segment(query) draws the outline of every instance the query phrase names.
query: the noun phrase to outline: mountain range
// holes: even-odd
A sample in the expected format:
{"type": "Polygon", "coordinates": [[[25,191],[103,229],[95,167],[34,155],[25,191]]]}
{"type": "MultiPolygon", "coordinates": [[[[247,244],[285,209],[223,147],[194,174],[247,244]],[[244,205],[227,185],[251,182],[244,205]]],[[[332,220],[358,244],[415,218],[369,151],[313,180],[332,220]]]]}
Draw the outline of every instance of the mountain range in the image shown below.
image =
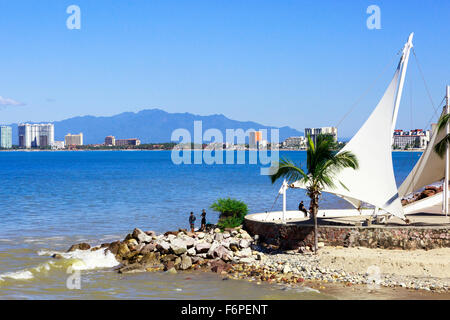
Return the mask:
{"type": "MultiPolygon", "coordinates": [[[[55,140],[62,141],[67,133],[77,134],[82,132],[84,136],[84,144],[96,144],[103,143],[106,136],[112,135],[117,139],[136,138],[140,139],[142,143],[147,143],[170,142],[173,131],[179,128],[183,128],[189,131],[193,138],[194,125],[194,121],[202,121],[203,134],[207,129],[214,128],[220,130],[225,137],[226,129],[242,129],[245,131],[249,129],[267,129],[268,139],[270,142],[270,129],[276,128],[279,129],[279,140],[282,141],[291,136],[300,136],[304,133],[286,126],[280,128],[276,127],[263,125],[255,122],[232,120],[221,114],[202,116],[189,113],[169,113],[160,109],[147,109],[137,112],[126,112],[107,117],[85,116],[75,117],[59,121],[53,122],[55,129],[55,140]]],[[[13,144],[18,144],[17,124],[13,124],[13,144]]]]}

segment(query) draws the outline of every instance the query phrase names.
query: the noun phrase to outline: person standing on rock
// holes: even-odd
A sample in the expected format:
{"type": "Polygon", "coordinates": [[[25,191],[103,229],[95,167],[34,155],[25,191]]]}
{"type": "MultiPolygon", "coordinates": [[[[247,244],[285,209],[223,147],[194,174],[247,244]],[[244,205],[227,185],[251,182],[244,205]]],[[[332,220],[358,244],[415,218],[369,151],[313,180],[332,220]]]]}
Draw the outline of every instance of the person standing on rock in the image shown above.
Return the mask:
{"type": "Polygon", "coordinates": [[[207,230],[206,229],[206,213],[204,208],[202,211],[201,218],[202,216],[201,222],[201,226],[200,230],[203,231],[207,230]]]}
{"type": "Polygon", "coordinates": [[[191,212],[189,218],[189,222],[191,230],[191,232],[194,232],[195,223],[196,217],[195,217],[193,212],[191,212]]]}

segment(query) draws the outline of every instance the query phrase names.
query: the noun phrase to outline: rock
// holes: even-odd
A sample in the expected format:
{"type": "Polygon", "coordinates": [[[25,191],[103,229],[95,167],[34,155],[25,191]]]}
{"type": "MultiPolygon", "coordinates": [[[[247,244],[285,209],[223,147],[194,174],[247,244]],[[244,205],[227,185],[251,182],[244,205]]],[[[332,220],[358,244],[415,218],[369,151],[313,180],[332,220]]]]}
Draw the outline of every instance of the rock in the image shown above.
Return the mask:
{"type": "Polygon", "coordinates": [[[219,246],[220,245],[216,242],[213,242],[211,246],[207,253],[207,257],[214,258],[216,255],[215,251],[219,246]]]}
{"type": "Polygon", "coordinates": [[[168,253],[170,249],[170,244],[167,242],[163,240],[162,240],[158,242],[157,242],[156,246],[157,250],[161,252],[162,253],[168,253]]]}
{"type": "Polygon", "coordinates": [[[176,274],[177,272],[175,268],[173,267],[172,267],[166,271],[167,273],[172,274],[176,274]]]}
{"type": "Polygon", "coordinates": [[[198,264],[203,263],[204,259],[201,257],[197,256],[193,256],[192,258],[191,256],[191,260],[193,264],[198,264]]]}
{"type": "Polygon", "coordinates": [[[195,247],[196,252],[199,253],[207,253],[211,247],[211,244],[207,242],[203,243],[197,243],[195,247]]]}
{"type": "Polygon", "coordinates": [[[153,231],[146,231],[145,234],[151,237],[155,237],[156,235],[157,234],[153,231]]]}
{"type": "Polygon", "coordinates": [[[184,243],[187,248],[189,248],[194,247],[195,243],[195,240],[192,238],[187,236],[183,236],[180,238],[184,243]]]}
{"type": "Polygon", "coordinates": [[[133,239],[129,239],[124,242],[130,247],[132,246],[135,247],[139,244],[138,243],[136,239],[132,238],[133,239]]]}
{"type": "Polygon", "coordinates": [[[53,253],[52,258],[57,259],[61,259],[64,257],[62,255],[58,254],[54,254],[53,253]]]}
{"type": "Polygon", "coordinates": [[[87,243],[78,243],[80,244],[75,244],[71,246],[67,252],[71,252],[77,250],[88,250],[92,247],[87,243]]]}
{"type": "Polygon", "coordinates": [[[239,241],[239,246],[242,248],[248,248],[250,245],[249,241],[245,240],[247,239],[243,239],[239,241]]]}
{"type": "Polygon", "coordinates": [[[231,266],[223,261],[218,259],[211,262],[211,266],[210,267],[211,271],[218,273],[220,273],[224,271],[228,271],[231,267],[231,266]]]}
{"type": "Polygon", "coordinates": [[[170,234],[167,236],[167,240],[170,242],[178,237],[175,236],[177,235],[171,234],[170,234]]]}
{"type": "Polygon", "coordinates": [[[235,237],[236,236],[240,233],[239,232],[235,230],[232,230],[231,233],[231,235],[235,237]]]}
{"type": "Polygon", "coordinates": [[[222,231],[218,228],[215,228],[214,231],[214,233],[219,233],[222,231]]]}
{"type": "Polygon", "coordinates": [[[148,253],[153,252],[156,250],[156,244],[154,243],[150,243],[145,245],[144,246],[140,251],[140,253],[144,255],[148,253]]]}
{"type": "Polygon", "coordinates": [[[251,249],[250,248],[246,248],[240,251],[235,253],[237,256],[242,257],[251,257],[252,255],[251,249]]]}
{"type": "Polygon", "coordinates": [[[201,232],[197,233],[197,238],[199,239],[203,239],[205,237],[205,233],[204,232],[201,232]]]}
{"type": "Polygon", "coordinates": [[[325,246],[324,242],[318,242],[317,244],[318,248],[323,248],[325,246]]]}
{"type": "Polygon", "coordinates": [[[144,243],[148,243],[152,241],[152,237],[148,235],[140,229],[139,228],[135,228],[133,231],[132,235],[134,239],[136,239],[139,243],[144,242],[144,243]]]}
{"type": "Polygon", "coordinates": [[[185,270],[189,269],[192,265],[192,261],[190,257],[185,255],[181,257],[181,262],[179,267],[181,270],[185,270]]]}
{"type": "Polygon", "coordinates": [[[176,238],[178,239],[173,239],[170,243],[170,248],[173,253],[177,255],[180,255],[186,252],[187,251],[187,247],[185,242],[183,240],[176,238]]]}
{"type": "Polygon", "coordinates": [[[164,236],[167,237],[170,235],[177,236],[179,232],[180,231],[166,231],[168,232],[164,233],[164,236]]]}
{"type": "Polygon", "coordinates": [[[240,251],[239,250],[239,245],[236,243],[230,243],[229,245],[229,249],[233,251],[234,252],[240,251]]]}
{"type": "Polygon", "coordinates": [[[147,266],[145,267],[151,266],[155,266],[160,265],[160,253],[158,252],[151,252],[146,254],[145,254],[140,261],[141,264],[147,266]]]}
{"type": "Polygon", "coordinates": [[[146,245],[144,242],[142,242],[138,244],[135,248],[136,251],[141,252],[142,250],[146,245]]]}
{"type": "Polygon", "coordinates": [[[223,238],[226,239],[230,237],[231,236],[229,232],[227,231],[226,230],[223,234],[223,238]]]}
{"type": "Polygon", "coordinates": [[[217,257],[225,261],[230,261],[232,257],[232,253],[227,249],[224,246],[220,245],[215,249],[213,253],[213,257],[217,257]]]}
{"type": "Polygon", "coordinates": [[[137,263],[134,263],[127,266],[122,267],[117,271],[120,273],[129,273],[144,272],[146,271],[141,264],[137,263]]]}
{"type": "Polygon", "coordinates": [[[118,253],[119,247],[121,243],[120,241],[116,241],[111,243],[110,243],[108,247],[108,250],[115,255],[118,253]]]}
{"type": "Polygon", "coordinates": [[[239,262],[243,263],[248,264],[255,262],[255,260],[253,258],[249,257],[242,257],[244,258],[240,258],[239,261],[239,262]]]}
{"type": "Polygon", "coordinates": [[[197,252],[196,252],[195,248],[190,248],[187,250],[187,254],[190,256],[192,256],[196,255],[197,252]]]}
{"type": "Polygon", "coordinates": [[[125,257],[128,253],[129,255],[130,251],[126,243],[120,243],[117,253],[120,257],[125,257]]]}
{"type": "Polygon", "coordinates": [[[223,240],[223,234],[221,233],[216,233],[214,239],[215,241],[220,242],[223,240]]]}

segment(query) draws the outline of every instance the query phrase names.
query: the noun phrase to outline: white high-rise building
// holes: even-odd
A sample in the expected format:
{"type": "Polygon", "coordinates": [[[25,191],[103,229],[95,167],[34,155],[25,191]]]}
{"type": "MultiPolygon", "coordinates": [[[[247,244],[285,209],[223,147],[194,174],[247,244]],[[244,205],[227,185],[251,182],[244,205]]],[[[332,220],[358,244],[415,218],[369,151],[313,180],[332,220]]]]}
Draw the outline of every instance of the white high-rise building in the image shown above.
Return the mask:
{"type": "Polygon", "coordinates": [[[19,147],[24,148],[28,148],[49,147],[53,146],[54,142],[54,124],[25,124],[19,124],[18,128],[19,142],[19,147]]]}

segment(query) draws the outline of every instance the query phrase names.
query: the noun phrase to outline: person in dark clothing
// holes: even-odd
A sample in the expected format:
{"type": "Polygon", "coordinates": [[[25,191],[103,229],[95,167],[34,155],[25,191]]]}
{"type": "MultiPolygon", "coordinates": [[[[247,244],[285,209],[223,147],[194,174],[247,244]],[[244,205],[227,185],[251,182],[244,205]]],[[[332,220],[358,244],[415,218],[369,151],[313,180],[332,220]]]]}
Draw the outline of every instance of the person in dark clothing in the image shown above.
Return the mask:
{"type": "Polygon", "coordinates": [[[299,204],[298,208],[300,212],[301,211],[304,212],[306,218],[308,216],[308,212],[304,205],[303,201],[302,200],[299,204]]]}
{"type": "Polygon", "coordinates": [[[204,208],[202,211],[201,218],[202,216],[201,222],[201,226],[200,230],[203,231],[207,230],[206,229],[206,213],[204,208]]]}
{"type": "Polygon", "coordinates": [[[195,223],[196,217],[195,217],[193,212],[191,212],[189,218],[189,222],[191,230],[191,232],[194,232],[195,223]]]}

